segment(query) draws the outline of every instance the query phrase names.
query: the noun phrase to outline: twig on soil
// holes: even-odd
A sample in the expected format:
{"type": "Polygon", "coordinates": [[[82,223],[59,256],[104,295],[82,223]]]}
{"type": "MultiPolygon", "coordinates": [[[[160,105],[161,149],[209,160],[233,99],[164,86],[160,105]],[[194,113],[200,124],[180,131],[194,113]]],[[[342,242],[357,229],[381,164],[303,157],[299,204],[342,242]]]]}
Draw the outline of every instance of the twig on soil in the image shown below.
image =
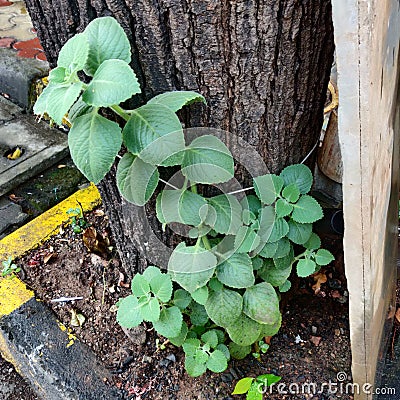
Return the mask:
{"type": "Polygon", "coordinates": [[[67,302],[79,300],[83,300],[83,297],[79,296],[77,297],[68,297],[70,298],[65,297],[61,297],[56,299],[52,299],[51,302],[67,302]]]}

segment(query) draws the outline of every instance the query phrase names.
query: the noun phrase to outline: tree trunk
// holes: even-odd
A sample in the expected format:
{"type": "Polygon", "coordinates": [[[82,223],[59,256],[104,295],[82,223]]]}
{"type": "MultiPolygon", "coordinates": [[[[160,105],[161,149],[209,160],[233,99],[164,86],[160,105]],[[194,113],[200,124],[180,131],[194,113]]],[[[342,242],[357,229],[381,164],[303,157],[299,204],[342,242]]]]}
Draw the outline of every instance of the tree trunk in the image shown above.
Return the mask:
{"type": "MultiPolygon", "coordinates": [[[[270,172],[279,172],[284,166],[299,162],[307,155],[317,141],[321,129],[323,109],[334,49],[330,0],[221,0],[91,0],[26,0],[30,14],[49,61],[54,66],[61,46],[76,32],[81,32],[92,19],[99,16],[112,15],[122,24],[132,44],[133,60],[132,65],[141,83],[144,100],[167,90],[197,90],[207,98],[207,107],[196,106],[184,112],[183,119],[188,126],[201,126],[217,128],[235,134],[255,146],[264,159],[270,172]]],[[[140,270],[146,265],[143,260],[139,261],[132,239],[132,231],[139,237],[141,232],[135,232],[137,224],[132,214],[133,207],[119,197],[112,171],[99,186],[111,220],[114,232],[124,265],[140,270]]],[[[164,240],[166,235],[159,234],[164,240]]]]}

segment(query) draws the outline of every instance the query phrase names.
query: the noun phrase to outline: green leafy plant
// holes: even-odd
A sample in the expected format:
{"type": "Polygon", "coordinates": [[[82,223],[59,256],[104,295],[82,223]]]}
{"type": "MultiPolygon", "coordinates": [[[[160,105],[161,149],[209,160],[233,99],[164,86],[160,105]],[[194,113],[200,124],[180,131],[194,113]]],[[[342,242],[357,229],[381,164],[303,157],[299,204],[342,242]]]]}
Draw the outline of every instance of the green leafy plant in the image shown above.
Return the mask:
{"type": "Polygon", "coordinates": [[[81,233],[84,229],[88,227],[88,224],[83,215],[82,210],[83,209],[76,207],[78,208],[71,208],[66,211],[66,212],[70,219],[71,226],[73,230],[74,233],[81,233]]]}
{"type": "Polygon", "coordinates": [[[12,262],[12,258],[8,256],[8,260],[2,261],[3,270],[2,268],[2,277],[8,277],[11,279],[13,279],[16,275],[17,273],[21,271],[21,270],[22,269],[12,262]]]}
{"type": "Polygon", "coordinates": [[[254,378],[250,377],[246,377],[239,380],[235,386],[234,390],[232,393],[233,395],[242,394],[246,394],[246,400],[263,400],[263,395],[268,387],[280,381],[282,378],[273,374],[264,374],[254,378]]]}
{"type": "Polygon", "coordinates": [[[186,356],[185,367],[191,376],[199,376],[207,370],[220,372],[226,369],[229,357],[242,358],[251,353],[253,344],[258,344],[259,354],[267,351],[267,346],[262,344],[263,338],[277,334],[281,324],[279,305],[280,293],[291,289],[289,279],[293,268],[300,277],[306,277],[333,260],[332,254],[321,247],[321,240],[312,230],[312,223],[323,217],[321,206],[309,193],[312,183],[312,172],[303,164],[287,166],[279,175],[267,174],[253,178],[254,193],[240,198],[229,192],[207,198],[198,193],[197,185],[213,185],[229,181],[234,175],[234,162],[231,152],[221,140],[212,135],[203,135],[190,140],[186,137],[176,113],[184,106],[196,102],[205,102],[203,96],[194,92],[168,92],[154,97],[148,103],[133,110],[126,110],[119,104],[141,91],[130,65],[130,47],[125,33],[112,17],[104,17],[92,21],[83,32],[70,39],[61,50],[56,68],[50,72],[49,83],[33,108],[37,114],[46,113],[59,124],[66,112],[72,125],[68,138],[72,159],[88,180],[98,183],[109,170],[122,146],[125,152],[118,162],[116,178],[119,190],[125,199],[138,206],[144,206],[153,195],[160,181],[159,167],[175,166],[185,178],[182,186],[161,190],[156,199],[156,215],[162,225],[179,224],[188,227],[191,240],[183,241],[172,251],[166,274],[154,266],[148,267],[143,274],[136,274],[131,284],[132,294],[118,302],[117,320],[123,327],[132,328],[146,321],[152,323],[156,331],[177,346],[182,346],[186,356]],[[125,121],[121,126],[99,114],[100,107],[108,107],[125,121]],[[81,81],[82,71],[90,78],[89,84],[81,81]]]}

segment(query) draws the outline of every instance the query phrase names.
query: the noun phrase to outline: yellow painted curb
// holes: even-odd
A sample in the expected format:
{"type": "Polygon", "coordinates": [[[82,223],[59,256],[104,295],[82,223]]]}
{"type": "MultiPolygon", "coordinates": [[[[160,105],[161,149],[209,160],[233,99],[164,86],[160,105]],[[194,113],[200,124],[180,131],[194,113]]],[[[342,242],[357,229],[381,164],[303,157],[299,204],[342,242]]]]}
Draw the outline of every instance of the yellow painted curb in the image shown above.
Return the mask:
{"type": "Polygon", "coordinates": [[[68,209],[79,207],[80,204],[84,211],[88,211],[101,204],[101,197],[94,183],[88,187],[80,190],[30,222],[4,238],[0,242],[0,260],[6,260],[9,256],[13,259],[22,255],[28,251],[36,247],[55,233],[59,228],[61,224],[69,221],[69,217],[67,213],[68,209]]]}
{"type": "Polygon", "coordinates": [[[34,293],[26,288],[25,284],[16,277],[12,279],[0,279],[0,318],[11,313],[33,297],[34,293]]]}

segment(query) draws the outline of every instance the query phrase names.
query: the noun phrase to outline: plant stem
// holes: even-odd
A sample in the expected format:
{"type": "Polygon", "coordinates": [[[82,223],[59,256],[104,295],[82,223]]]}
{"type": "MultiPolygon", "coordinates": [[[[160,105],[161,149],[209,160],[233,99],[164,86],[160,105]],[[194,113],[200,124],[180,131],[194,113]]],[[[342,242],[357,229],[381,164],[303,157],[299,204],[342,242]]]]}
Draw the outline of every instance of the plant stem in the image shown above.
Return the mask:
{"type": "Polygon", "coordinates": [[[113,105],[109,107],[112,109],[112,110],[126,121],[128,121],[130,119],[130,115],[127,113],[126,112],[123,108],[118,105],[113,105]]]}
{"type": "Polygon", "coordinates": [[[209,241],[207,236],[205,235],[206,236],[202,236],[201,239],[204,245],[207,250],[211,250],[211,245],[209,241]]]}
{"type": "Polygon", "coordinates": [[[196,184],[195,184],[190,187],[190,188],[193,193],[197,194],[198,193],[196,184]]]}

